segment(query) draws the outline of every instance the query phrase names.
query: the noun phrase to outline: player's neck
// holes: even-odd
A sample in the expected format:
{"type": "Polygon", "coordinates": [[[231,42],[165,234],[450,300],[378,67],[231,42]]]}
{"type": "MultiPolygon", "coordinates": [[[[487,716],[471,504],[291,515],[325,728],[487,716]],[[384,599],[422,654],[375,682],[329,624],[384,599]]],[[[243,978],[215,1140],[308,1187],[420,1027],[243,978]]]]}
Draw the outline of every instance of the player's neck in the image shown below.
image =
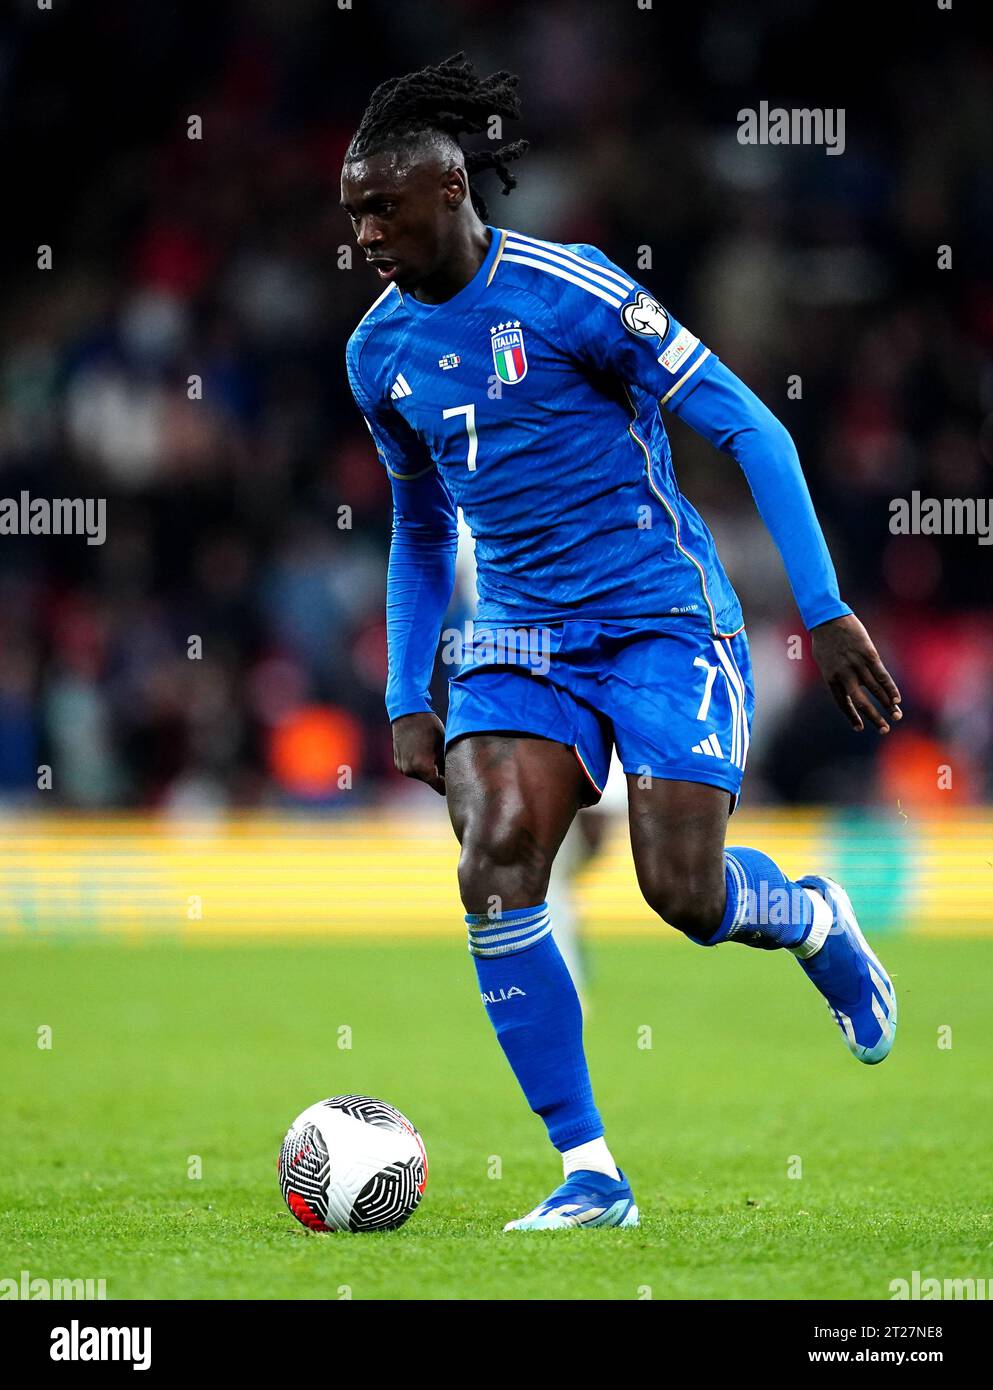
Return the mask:
{"type": "Polygon", "coordinates": [[[443,303],[459,293],[474,277],[485,260],[491,245],[492,234],[481,221],[467,226],[465,233],[459,240],[453,252],[438,271],[419,283],[413,293],[417,300],[430,305],[443,303]]]}

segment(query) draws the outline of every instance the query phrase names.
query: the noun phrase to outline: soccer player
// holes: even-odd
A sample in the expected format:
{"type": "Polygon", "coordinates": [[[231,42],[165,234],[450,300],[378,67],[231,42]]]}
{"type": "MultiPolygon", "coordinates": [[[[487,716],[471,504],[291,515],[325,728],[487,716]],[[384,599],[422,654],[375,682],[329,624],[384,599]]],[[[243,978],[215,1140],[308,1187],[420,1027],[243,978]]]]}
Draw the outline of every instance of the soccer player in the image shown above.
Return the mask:
{"type": "Polygon", "coordinates": [[[638,882],[648,903],[666,922],[705,948],[728,942],[791,954],[828,1005],[852,1054],[865,1064],[883,1061],[894,1041],[897,1008],[890,978],[865,941],[844,888],[814,872],[794,882],[760,849],[725,845],[726,825],[740,792],[753,710],[752,677],[741,609],[702,518],[679,492],[661,412],[668,409],[740,464],[782,559],[819,668],[844,715],[859,732],[868,723],[884,735],[901,716],[899,693],[861,623],[844,604],[790,435],[753,393],[641,285],[593,246],[556,244],[493,226],[471,176],[492,168],[507,192],[517,183],[507,167],[527,143],[466,154],[457,137],[519,114],[516,77],[503,71],[481,79],[463,54],[378,86],[345,155],[340,190],[359,245],[385,287],[347,343],[350,384],[391,482],[395,509],[387,591],[388,699],[397,768],[445,795],[460,849],[459,883],[481,996],[511,1069],[563,1158],[564,1182],[507,1230],[638,1224],[632,1191],[606,1143],[586,1064],[578,996],[554,940],[545,898],[551,862],[578,809],[598,799],[614,745],[627,775],[630,831],[638,882]],[[453,578],[459,506],[475,538],[479,597],[475,636],[451,685],[447,730],[432,711],[427,692],[453,578]]]}

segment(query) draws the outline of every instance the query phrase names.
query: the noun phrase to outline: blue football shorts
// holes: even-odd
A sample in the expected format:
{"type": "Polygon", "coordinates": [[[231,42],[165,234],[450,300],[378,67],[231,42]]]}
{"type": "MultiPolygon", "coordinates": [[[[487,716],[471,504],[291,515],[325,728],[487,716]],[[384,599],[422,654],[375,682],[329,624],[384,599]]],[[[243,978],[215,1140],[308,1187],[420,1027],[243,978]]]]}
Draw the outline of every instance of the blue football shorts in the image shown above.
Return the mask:
{"type": "Polygon", "coordinates": [[[489,627],[477,622],[471,649],[467,649],[458,673],[450,679],[446,746],[471,733],[525,733],[571,745],[585,775],[588,792],[582,804],[596,804],[604,788],[614,745],[625,772],[640,776],[702,783],[727,789],[734,808],[740,793],[754,708],[754,689],[747,641],[744,630],[731,637],[713,637],[703,625],[689,620],[660,620],[638,627],[629,623],[571,620],[534,629],[489,627]]]}

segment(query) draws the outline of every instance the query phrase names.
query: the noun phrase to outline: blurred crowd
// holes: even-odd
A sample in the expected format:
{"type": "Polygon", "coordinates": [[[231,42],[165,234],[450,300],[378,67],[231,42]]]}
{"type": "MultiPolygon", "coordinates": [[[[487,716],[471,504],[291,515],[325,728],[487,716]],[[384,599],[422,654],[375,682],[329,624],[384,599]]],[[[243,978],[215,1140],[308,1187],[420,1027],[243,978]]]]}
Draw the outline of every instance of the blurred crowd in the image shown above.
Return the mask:
{"type": "Polygon", "coordinates": [[[398,793],[383,702],[390,491],[346,386],[343,343],[378,290],[372,272],[347,256],[352,231],[337,205],[340,158],[376,82],[464,47],[483,71],[506,66],[521,74],[525,133],[533,145],[509,199],[484,179],[492,221],[555,240],[594,242],[644,281],[764,398],[794,434],[847,600],[866,623],[903,692],[907,719],[895,738],[854,737],[824,691],[808,653],[791,660],[789,636],[802,632],[780,565],[736,467],[673,420],[671,432],[679,480],[709,523],[745,609],[760,697],[747,792],[753,801],[960,804],[993,796],[993,564],[975,536],[896,536],[888,529],[893,498],[993,496],[993,175],[987,149],[993,114],[990,53],[923,18],[893,53],[854,52],[821,0],[687,7],[465,0],[455,3],[266,3],[156,6],[112,0],[98,8],[68,3],[57,16],[24,3],[2,33],[2,105],[19,187],[4,235],[4,331],[0,347],[0,495],[107,497],[107,541],[97,548],[70,537],[0,536],[0,803],[37,805],[40,767],[51,767],[51,804],[84,808],[151,807],[194,813],[228,805],[363,805],[398,793]],[[759,103],[847,106],[846,152],[738,144],[737,111],[759,103]],[[803,64],[812,37],[831,81],[803,64]],[[36,268],[42,245],[52,246],[51,269],[36,268]]]}

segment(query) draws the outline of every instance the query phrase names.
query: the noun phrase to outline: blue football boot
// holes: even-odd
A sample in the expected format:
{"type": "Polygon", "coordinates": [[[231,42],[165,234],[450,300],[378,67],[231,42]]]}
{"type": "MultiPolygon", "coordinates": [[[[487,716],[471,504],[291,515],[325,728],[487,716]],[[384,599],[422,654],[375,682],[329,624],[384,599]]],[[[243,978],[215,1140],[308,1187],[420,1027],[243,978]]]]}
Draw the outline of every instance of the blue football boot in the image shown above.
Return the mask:
{"type": "Polygon", "coordinates": [[[809,875],[798,880],[799,884],[820,894],[832,909],[833,920],[830,928],[814,928],[806,940],[793,950],[801,967],[823,996],[853,1055],[864,1064],[877,1064],[887,1057],[894,1043],[897,1021],[897,1006],[894,988],[888,974],[864,938],[848,895],[838,883],[826,877],[809,875]]]}
{"type": "Polygon", "coordinates": [[[578,1169],[530,1213],[505,1225],[504,1230],[545,1230],[581,1227],[636,1227],[639,1223],[639,1215],[629,1183],[622,1171],[619,1182],[600,1172],[578,1169]]]}

